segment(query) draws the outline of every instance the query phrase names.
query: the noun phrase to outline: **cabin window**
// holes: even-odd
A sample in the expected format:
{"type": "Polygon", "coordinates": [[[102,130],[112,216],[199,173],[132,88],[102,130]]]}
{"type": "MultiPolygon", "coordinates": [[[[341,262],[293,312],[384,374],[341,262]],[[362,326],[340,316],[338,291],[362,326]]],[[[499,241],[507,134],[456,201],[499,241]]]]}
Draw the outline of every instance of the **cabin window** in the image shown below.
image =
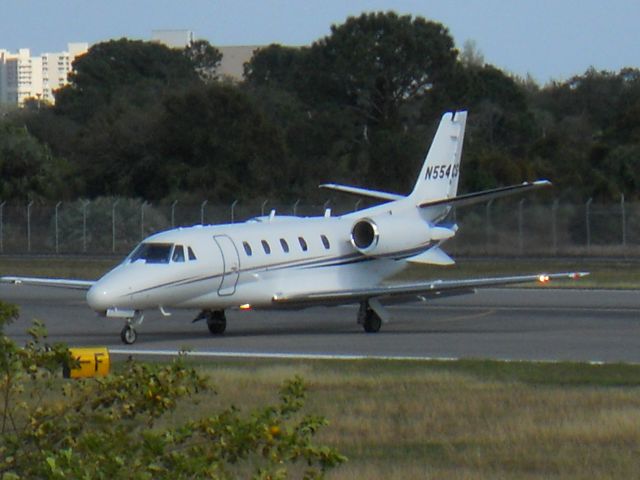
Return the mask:
{"type": "Polygon", "coordinates": [[[188,249],[188,257],[190,261],[192,261],[197,259],[194,252],[191,247],[187,247],[188,249]]]}
{"type": "Polygon", "coordinates": [[[175,262],[184,262],[185,260],[184,249],[182,245],[176,245],[174,248],[172,257],[172,261],[175,262]]]}
{"type": "Polygon", "coordinates": [[[290,250],[288,244],[285,239],[281,238],[280,241],[281,246],[284,253],[289,253],[290,250]]]}
{"type": "Polygon", "coordinates": [[[168,264],[171,257],[172,244],[158,243],[141,243],[131,254],[129,257],[129,262],[132,263],[140,260],[150,264],[168,264]]]}
{"type": "Polygon", "coordinates": [[[302,250],[306,252],[308,250],[308,246],[306,240],[302,237],[298,237],[299,243],[302,250]]]}
{"type": "Polygon", "coordinates": [[[243,247],[247,256],[251,256],[252,254],[252,249],[250,245],[247,241],[243,241],[243,247]]]}
{"type": "Polygon", "coordinates": [[[271,252],[271,250],[270,246],[266,240],[261,240],[262,245],[265,253],[268,254],[272,253],[271,252]]]}
{"type": "Polygon", "coordinates": [[[328,239],[325,235],[321,235],[321,240],[325,248],[325,249],[329,250],[330,248],[330,243],[328,239]]]}

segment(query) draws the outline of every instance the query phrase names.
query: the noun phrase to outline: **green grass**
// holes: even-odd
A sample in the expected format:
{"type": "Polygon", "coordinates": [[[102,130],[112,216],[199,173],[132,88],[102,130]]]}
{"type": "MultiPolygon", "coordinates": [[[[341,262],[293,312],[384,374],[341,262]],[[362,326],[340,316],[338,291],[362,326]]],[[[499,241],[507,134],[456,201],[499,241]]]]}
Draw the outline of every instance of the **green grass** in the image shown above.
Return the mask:
{"type": "MultiPolygon", "coordinates": [[[[551,258],[515,259],[469,259],[461,258],[456,265],[449,267],[423,266],[412,266],[398,276],[397,280],[415,280],[435,278],[460,278],[535,273],[548,273],[570,271],[589,271],[591,275],[577,281],[566,280],[550,282],[549,287],[635,289],[640,288],[640,263],[631,261],[590,259],[560,260],[551,258]]],[[[122,257],[43,256],[0,256],[0,275],[14,275],[88,279],[97,279],[121,261],[122,257]]]]}
{"type": "Polygon", "coordinates": [[[331,423],[319,432],[318,441],[335,447],[350,458],[347,464],[328,475],[330,479],[481,478],[517,479],[578,478],[635,478],[640,470],[640,366],[623,364],[593,365],[574,363],[549,363],[482,361],[471,360],[447,362],[375,361],[255,361],[224,360],[213,363],[195,363],[211,378],[218,394],[201,399],[198,405],[176,412],[173,421],[195,416],[232,404],[245,411],[255,406],[274,401],[278,385],[285,379],[297,374],[306,379],[309,387],[308,411],[325,416],[331,423]]]}

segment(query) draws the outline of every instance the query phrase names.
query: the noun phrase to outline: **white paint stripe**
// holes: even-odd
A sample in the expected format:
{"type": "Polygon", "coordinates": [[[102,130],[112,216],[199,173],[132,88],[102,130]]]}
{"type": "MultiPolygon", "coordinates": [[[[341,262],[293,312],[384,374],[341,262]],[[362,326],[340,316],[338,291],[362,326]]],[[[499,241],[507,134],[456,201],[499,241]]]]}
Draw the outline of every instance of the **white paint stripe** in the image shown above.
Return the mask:
{"type": "Polygon", "coordinates": [[[272,353],[266,352],[226,352],[220,351],[216,352],[194,351],[181,352],[176,350],[145,350],[123,349],[109,349],[109,354],[120,355],[170,356],[177,356],[181,354],[192,357],[244,358],[265,359],[295,359],[318,360],[390,360],[413,361],[456,361],[461,359],[454,357],[395,356],[373,355],[337,354],[311,354],[279,352],[272,353]]]}
{"type": "MultiPolygon", "coordinates": [[[[121,355],[165,356],[170,357],[181,355],[193,357],[261,359],[289,359],[312,360],[377,360],[400,361],[421,361],[426,362],[430,361],[451,362],[463,360],[478,360],[456,357],[403,356],[391,355],[368,355],[346,354],[311,354],[287,352],[249,352],[219,351],[215,352],[205,351],[193,351],[181,352],[177,350],[145,350],[123,349],[109,349],[109,354],[121,355]]],[[[591,365],[604,365],[622,363],[618,361],[607,362],[599,360],[580,361],[572,360],[528,359],[487,359],[482,360],[509,363],[547,363],[551,364],[560,363],[585,363],[591,365]]],[[[621,362],[630,365],[638,365],[634,362],[621,362]]]]}

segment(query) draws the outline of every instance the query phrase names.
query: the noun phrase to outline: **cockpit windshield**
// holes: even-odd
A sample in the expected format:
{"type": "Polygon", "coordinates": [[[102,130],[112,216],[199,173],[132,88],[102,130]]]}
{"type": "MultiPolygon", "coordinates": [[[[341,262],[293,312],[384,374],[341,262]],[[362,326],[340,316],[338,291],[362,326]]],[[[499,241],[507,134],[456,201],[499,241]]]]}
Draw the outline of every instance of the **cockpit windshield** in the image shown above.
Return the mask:
{"type": "Polygon", "coordinates": [[[158,243],[142,243],[128,256],[128,262],[131,263],[142,260],[146,263],[155,264],[164,264],[169,263],[171,256],[171,251],[174,244],[158,243]]]}

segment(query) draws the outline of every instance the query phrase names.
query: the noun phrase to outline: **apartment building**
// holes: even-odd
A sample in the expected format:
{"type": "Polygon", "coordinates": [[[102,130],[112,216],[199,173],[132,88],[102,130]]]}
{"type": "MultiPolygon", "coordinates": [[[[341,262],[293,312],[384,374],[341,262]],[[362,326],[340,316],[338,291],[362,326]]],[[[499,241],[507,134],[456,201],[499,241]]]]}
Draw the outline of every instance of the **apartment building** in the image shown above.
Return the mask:
{"type": "Polygon", "coordinates": [[[67,51],[55,53],[44,53],[40,56],[32,56],[29,48],[21,49],[16,53],[12,53],[0,48],[0,103],[21,106],[30,97],[50,103],[55,103],[53,92],[68,83],[67,76],[72,68],[72,64],[75,58],[87,52],[89,45],[85,43],[69,43],[67,51]]]}
{"type": "MultiPolygon", "coordinates": [[[[73,61],[79,56],[87,52],[89,47],[88,43],[69,43],[67,51],[55,53],[44,53],[39,56],[32,56],[29,48],[19,49],[18,53],[12,53],[6,50],[0,49],[0,104],[22,106],[26,100],[32,98],[51,104],[55,103],[54,91],[68,83],[67,76],[71,72],[73,61]]],[[[250,60],[254,52],[259,46],[220,46],[219,49],[223,56],[218,72],[222,77],[235,81],[242,81],[244,63],[250,60]]],[[[195,41],[193,31],[185,30],[154,30],[152,34],[152,41],[161,43],[171,48],[183,48],[195,41]]]]}

